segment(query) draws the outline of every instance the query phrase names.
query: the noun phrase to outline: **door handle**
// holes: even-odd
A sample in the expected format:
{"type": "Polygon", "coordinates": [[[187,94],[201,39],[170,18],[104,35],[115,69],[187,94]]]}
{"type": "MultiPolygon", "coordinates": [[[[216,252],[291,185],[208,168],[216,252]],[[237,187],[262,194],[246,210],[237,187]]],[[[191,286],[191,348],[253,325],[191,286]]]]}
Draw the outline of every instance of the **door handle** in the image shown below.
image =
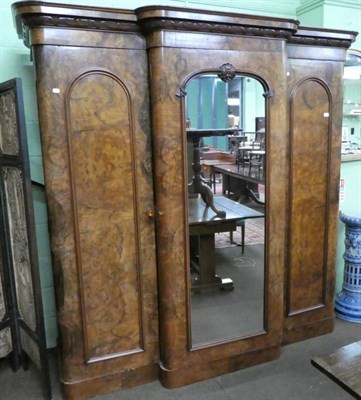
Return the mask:
{"type": "Polygon", "coordinates": [[[151,208],[148,208],[145,213],[149,219],[150,219],[154,218],[155,214],[155,210],[151,208]]]}

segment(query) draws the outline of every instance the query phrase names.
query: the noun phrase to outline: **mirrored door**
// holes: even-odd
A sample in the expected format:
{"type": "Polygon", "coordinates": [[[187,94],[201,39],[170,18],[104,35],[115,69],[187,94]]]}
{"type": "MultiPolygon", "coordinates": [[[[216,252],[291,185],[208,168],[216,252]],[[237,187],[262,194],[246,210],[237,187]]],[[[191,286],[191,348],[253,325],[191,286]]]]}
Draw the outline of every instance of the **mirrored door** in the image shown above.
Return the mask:
{"type": "Polygon", "coordinates": [[[215,73],[202,73],[189,80],[185,88],[185,110],[187,143],[188,199],[190,294],[191,347],[197,347],[265,333],[265,267],[266,169],[267,161],[266,103],[264,84],[253,76],[238,74],[231,79],[224,79],[215,73]]]}

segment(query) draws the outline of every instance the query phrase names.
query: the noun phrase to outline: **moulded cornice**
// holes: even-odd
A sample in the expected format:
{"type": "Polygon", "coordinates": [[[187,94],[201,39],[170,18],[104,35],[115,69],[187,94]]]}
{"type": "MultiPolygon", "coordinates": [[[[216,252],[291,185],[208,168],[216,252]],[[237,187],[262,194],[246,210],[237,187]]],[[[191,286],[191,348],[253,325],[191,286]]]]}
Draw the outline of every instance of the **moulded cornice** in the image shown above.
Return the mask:
{"type": "Polygon", "coordinates": [[[18,36],[23,38],[25,45],[29,47],[31,45],[29,37],[29,29],[36,27],[50,27],[65,28],[84,29],[104,31],[125,31],[138,32],[139,30],[134,12],[130,10],[94,7],[87,7],[78,5],[74,6],[65,4],[51,3],[31,0],[33,1],[23,1],[12,4],[12,8],[14,23],[17,29],[18,36]]]}
{"type": "Polygon", "coordinates": [[[135,9],[135,12],[138,18],[138,22],[142,29],[146,33],[159,30],[176,30],[194,32],[205,32],[255,36],[290,38],[297,30],[299,22],[293,19],[278,18],[225,12],[218,12],[207,10],[160,6],[146,6],[135,9]]]}
{"type": "Polygon", "coordinates": [[[303,27],[301,26],[293,36],[287,41],[291,44],[308,45],[314,46],[331,47],[349,48],[354,41],[358,33],[356,32],[350,31],[334,30],[317,28],[303,27]]]}
{"type": "Polygon", "coordinates": [[[127,10],[92,7],[62,7],[62,5],[35,1],[14,3],[13,10],[19,36],[23,36],[26,45],[31,45],[29,31],[36,28],[67,28],[71,30],[107,32],[116,32],[120,31],[138,33],[142,30],[146,33],[164,30],[192,32],[206,32],[222,34],[256,36],[284,39],[293,44],[303,44],[319,46],[328,46],[348,48],[356,36],[356,32],[308,28],[301,28],[297,20],[253,15],[174,7],[158,6],[152,6],[140,7],[133,11],[127,10]]]}
{"type": "Polygon", "coordinates": [[[145,32],[150,32],[163,29],[174,30],[217,33],[240,35],[256,36],[277,37],[287,39],[291,37],[293,33],[291,30],[260,27],[247,26],[228,24],[209,23],[198,21],[190,21],[178,20],[178,21],[167,19],[158,19],[145,22],[142,26],[145,32]]]}
{"type": "Polygon", "coordinates": [[[308,45],[311,46],[334,47],[338,47],[348,49],[353,41],[354,40],[341,40],[335,39],[321,38],[309,37],[293,36],[289,41],[290,44],[308,45]]]}
{"type": "Polygon", "coordinates": [[[40,26],[45,26],[62,27],[94,30],[115,31],[133,31],[137,32],[140,30],[136,22],[103,19],[74,17],[51,15],[30,15],[23,18],[27,27],[40,26]]]}

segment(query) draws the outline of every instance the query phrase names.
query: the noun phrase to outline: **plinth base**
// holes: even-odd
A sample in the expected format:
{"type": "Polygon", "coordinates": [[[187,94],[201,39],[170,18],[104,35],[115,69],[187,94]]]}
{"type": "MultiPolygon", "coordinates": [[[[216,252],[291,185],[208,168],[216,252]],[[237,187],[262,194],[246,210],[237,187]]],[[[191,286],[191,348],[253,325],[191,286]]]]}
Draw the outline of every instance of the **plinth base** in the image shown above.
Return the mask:
{"type": "Polygon", "coordinates": [[[361,292],[351,292],[344,289],[336,296],[335,307],[335,312],[336,316],[344,320],[352,322],[361,323],[361,292]]]}

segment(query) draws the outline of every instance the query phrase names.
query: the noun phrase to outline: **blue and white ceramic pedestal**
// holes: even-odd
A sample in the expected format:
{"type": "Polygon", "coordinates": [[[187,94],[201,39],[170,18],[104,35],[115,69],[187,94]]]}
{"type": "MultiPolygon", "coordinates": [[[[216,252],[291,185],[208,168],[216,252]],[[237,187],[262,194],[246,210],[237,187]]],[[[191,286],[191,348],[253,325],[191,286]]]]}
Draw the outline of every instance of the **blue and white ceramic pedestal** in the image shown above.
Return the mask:
{"type": "Polygon", "coordinates": [[[343,256],[345,261],[344,270],[343,290],[337,294],[335,304],[335,312],[338,317],[345,320],[353,322],[361,323],[361,217],[357,218],[341,214],[340,218],[345,224],[345,252],[343,256]]]}

